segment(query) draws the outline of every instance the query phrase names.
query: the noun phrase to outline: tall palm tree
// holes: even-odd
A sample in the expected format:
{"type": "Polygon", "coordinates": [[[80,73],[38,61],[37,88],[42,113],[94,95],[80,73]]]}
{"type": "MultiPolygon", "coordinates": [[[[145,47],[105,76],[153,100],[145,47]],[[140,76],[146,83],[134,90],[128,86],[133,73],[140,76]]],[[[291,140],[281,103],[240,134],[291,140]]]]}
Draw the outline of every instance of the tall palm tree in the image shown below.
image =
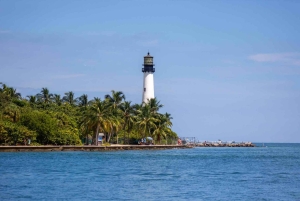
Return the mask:
{"type": "MultiPolygon", "coordinates": [[[[123,122],[123,126],[122,130],[124,131],[124,145],[125,143],[125,135],[126,131],[129,135],[129,133],[132,129],[136,120],[134,107],[131,105],[131,101],[126,101],[120,106],[120,110],[122,115],[123,122]]],[[[128,136],[127,143],[129,143],[129,138],[128,136]]]]}
{"type": "Polygon", "coordinates": [[[112,95],[107,94],[106,96],[105,94],[105,99],[107,99],[112,105],[113,109],[115,109],[121,104],[124,99],[125,101],[125,96],[123,92],[119,91],[116,91],[112,90],[111,93],[112,91],[112,95]]]}
{"type": "Polygon", "coordinates": [[[51,103],[51,100],[53,95],[50,93],[49,92],[48,88],[42,88],[41,92],[37,94],[37,97],[40,102],[47,104],[51,103]]]}
{"type": "Polygon", "coordinates": [[[52,100],[56,105],[60,106],[62,104],[62,100],[60,95],[58,94],[54,94],[52,98],[52,100]]]}
{"type": "Polygon", "coordinates": [[[159,101],[155,98],[151,99],[148,100],[150,101],[146,104],[149,105],[151,112],[154,112],[155,113],[159,111],[159,109],[163,107],[163,105],[159,103],[161,102],[159,101]]]}
{"type": "Polygon", "coordinates": [[[7,96],[11,98],[15,98],[19,99],[21,98],[21,94],[16,91],[17,90],[12,87],[10,87],[5,84],[1,82],[0,83],[2,86],[2,88],[0,88],[0,92],[4,93],[7,96]]]}
{"type": "Polygon", "coordinates": [[[33,107],[36,103],[37,105],[37,97],[34,95],[29,95],[31,96],[27,96],[29,102],[33,107]]]}
{"type": "Polygon", "coordinates": [[[81,119],[81,121],[79,123],[79,127],[80,131],[86,138],[85,144],[88,145],[89,143],[89,135],[93,129],[93,125],[89,124],[90,123],[84,120],[86,119],[81,119]]]}
{"type": "Polygon", "coordinates": [[[77,103],[77,102],[74,96],[74,92],[70,91],[64,94],[66,95],[63,97],[63,101],[67,102],[68,103],[73,106],[77,103]]]}
{"type": "Polygon", "coordinates": [[[120,125],[120,121],[122,121],[122,119],[120,113],[120,107],[123,103],[123,100],[125,100],[125,96],[123,92],[119,91],[116,91],[112,90],[112,95],[107,94],[105,97],[106,101],[108,101],[110,105],[112,114],[113,114],[114,118],[113,117],[113,122],[116,123],[112,127],[111,133],[109,135],[108,141],[109,141],[111,136],[115,134],[117,138],[117,144],[118,142],[118,135],[117,135],[119,128],[117,125],[120,125]]]}
{"type": "Polygon", "coordinates": [[[9,87],[7,85],[1,82],[0,83],[2,86],[2,88],[0,88],[0,92],[4,93],[3,92],[9,87]]]}
{"type": "Polygon", "coordinates": [[[108,123],[110,123],[107,125],[111,126],[106,130],[108,131],[107,142],[110,142],[111,137],[115,134],[117,138],[117,145],[118,143],[118,136],[117,134],[118,132],[122,127],[123,122],[122,117],[121,119],[119,115],[116,115],[112,113],[110,113],[110,118],[108,123]]]}
{"type": "Polygon", "coordinates": [[[151,107],[147,104],[146,104],[137,111],[137,120],[136,125],[137,123],[138,128],[142,134],[142,138],[149,136],[152,136],[153,132],[151,132],[157,128],[156,124],[159,120],[157,118],[157,114],[156,114],[151,111],[151,107]]]}
{"type": "Polygon", "coordinates": [[[87,107],[89,102],[88,99],[88,95],[87,94],[83,94],[83,95],[76,99],[79,99],[77,101],[79,106],[86,107],[87,107]]]}
{"type": "Polygon", "coordinates": [[[7,91],[7,93],[11,98],[15,98],[20,99],[21,97],[21,93],[19,93],[16,91],[17,90],[11,87],[9,87],[7,91]]]}
{"type": "Polygon", "coordinates": [[[172,131],[171,128],[172,124],[171,120],[172,118],[170,114],[166,113],[167,114],[159,114],[158,117],[159,121],[156,123],[156,127],[154,131],[153,130],[153,135],[159,143],[159,145],[161,141],[161,137],[164,137],[166,140],[168,133],[169,135],[172,131]]]}
{"type": "Polygon", "coordinates": [[[97,97],[94,97],[94,99],[89,101],[88,104],[92,105],[94,102],[101,101],[101,99],[97,97]]]}
{"type": "MultiPolygon", "coordinates": [[[[88,138],[90,133],[93,132],[95,125],[91,119],[92,114],[91,113],[91,109],[88,107],[84,107],[82,111],[83,117],[83,119],[82,117],[79,124],[82,132],[86,137],[86,144],[88,145],[89,143],[88,138]]],[[[94,97],[94,99],[87,102],[87,106],[91,106],[97,103],[97,102],[101,102],[101,99],[97,97],[94,97]]],[[[85,94],[78,98],[79,102],[79,105],[83,105],[82,103],[83,103],[85,102],[85,98],[87,101],[87,94],[86,97],[83,97],[85,94]],[[82,99],[83,101],[81,104],[81,101],[82,99]]]]}
{"type": "Polygon", "coordinates": [[[109,126],[111,118],[111,114],[108,102],[104,100],[104,101],[97,99],[92,102],[92,104],[84,114],[84,118],[82,122],[88,127],[93,128],[91,127],[95,128],[95,145],[98,145],[98,135],[100,130],[100,132],[104,132],[111,126],[109,126]]]}

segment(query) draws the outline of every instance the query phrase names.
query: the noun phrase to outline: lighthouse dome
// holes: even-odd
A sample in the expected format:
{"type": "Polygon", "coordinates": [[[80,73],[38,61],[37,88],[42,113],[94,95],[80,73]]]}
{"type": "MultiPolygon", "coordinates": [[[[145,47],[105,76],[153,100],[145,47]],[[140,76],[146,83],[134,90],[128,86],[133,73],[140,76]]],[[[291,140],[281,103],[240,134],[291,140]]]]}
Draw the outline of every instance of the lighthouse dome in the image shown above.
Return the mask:
{"type": "Polygon", "coordinates": [[[144,66],[151,65],[153,65],[153,55],[152,57],[148,51],[148,53],[145,57],[144,55],[144,66]]]}
{"type": "Polygon", "coordinates": [[[146,57],[150,58],[149,57],[153,58],[153,56],[151,56],[149,52],[148,52],[146,56],[144,56],[144,58],[146,57]]]}

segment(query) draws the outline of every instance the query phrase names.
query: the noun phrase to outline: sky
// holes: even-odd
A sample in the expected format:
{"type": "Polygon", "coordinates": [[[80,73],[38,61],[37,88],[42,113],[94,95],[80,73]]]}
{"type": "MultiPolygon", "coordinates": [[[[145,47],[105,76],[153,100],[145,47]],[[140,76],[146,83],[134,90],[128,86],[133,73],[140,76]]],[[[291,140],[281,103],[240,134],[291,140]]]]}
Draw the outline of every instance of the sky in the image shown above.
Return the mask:
{"type": "Polygon", "coordinates": [[[143,80],[142,65],[144,56],[149,52],[153,56],[156,70],[154,75],[155,95],[164,106],[160,111],[171,113],[173,120],[173,129],[179,136],[195,137],[199,140],[216,141],[220,139],[224,141],[281,142],[300,142],[300,1],[238,0],[184,0],[146,0],[111,1],[95,0],[47,0],[43,1],[31,0],[0,0],[0,81],[17,89],[24,97],[39,93],[43,87],[47,87],[51,93],[62,94],[72,90],[77,97],[87,93],[90,99],[96,97],[102,98],[112,90],[121,91],[126,95],[126,99],[136,103],[142,103],[143,80]]]}

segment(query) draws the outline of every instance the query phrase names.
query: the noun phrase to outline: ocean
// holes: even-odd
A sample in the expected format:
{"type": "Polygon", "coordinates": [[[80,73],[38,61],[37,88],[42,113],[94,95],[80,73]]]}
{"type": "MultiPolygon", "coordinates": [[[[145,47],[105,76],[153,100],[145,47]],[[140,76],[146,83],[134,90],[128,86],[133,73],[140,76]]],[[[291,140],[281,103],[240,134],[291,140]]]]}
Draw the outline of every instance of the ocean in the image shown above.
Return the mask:
{"type": "Polygon", "coordinates": [[[243,148],[234,148],[226,147],[159,150],[142,150],[95,152],[28,152],[0,153],[0,200],[173,200],[300,200],[300,143],[286,144],[265,143],[265,147],[243,148]]]}

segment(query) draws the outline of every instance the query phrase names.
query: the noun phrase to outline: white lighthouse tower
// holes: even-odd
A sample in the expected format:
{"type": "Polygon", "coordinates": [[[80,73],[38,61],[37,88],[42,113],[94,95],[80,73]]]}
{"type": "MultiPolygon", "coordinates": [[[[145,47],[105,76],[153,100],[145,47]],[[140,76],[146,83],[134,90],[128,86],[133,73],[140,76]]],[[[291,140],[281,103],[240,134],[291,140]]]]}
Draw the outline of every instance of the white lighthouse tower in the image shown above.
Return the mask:
{"type": "Polygon", "coordinates": [[[153,68],[154,64],[153,63],[153,56],[151,56],[149,52],[148,53],[144,58],[144,62],[143,66],[142,71],[144,75],[143,86],[143,97],[142,101],[147,104],[149,100],[155,98],[154,93],[154,76],[155,68],[153,68]]]}

